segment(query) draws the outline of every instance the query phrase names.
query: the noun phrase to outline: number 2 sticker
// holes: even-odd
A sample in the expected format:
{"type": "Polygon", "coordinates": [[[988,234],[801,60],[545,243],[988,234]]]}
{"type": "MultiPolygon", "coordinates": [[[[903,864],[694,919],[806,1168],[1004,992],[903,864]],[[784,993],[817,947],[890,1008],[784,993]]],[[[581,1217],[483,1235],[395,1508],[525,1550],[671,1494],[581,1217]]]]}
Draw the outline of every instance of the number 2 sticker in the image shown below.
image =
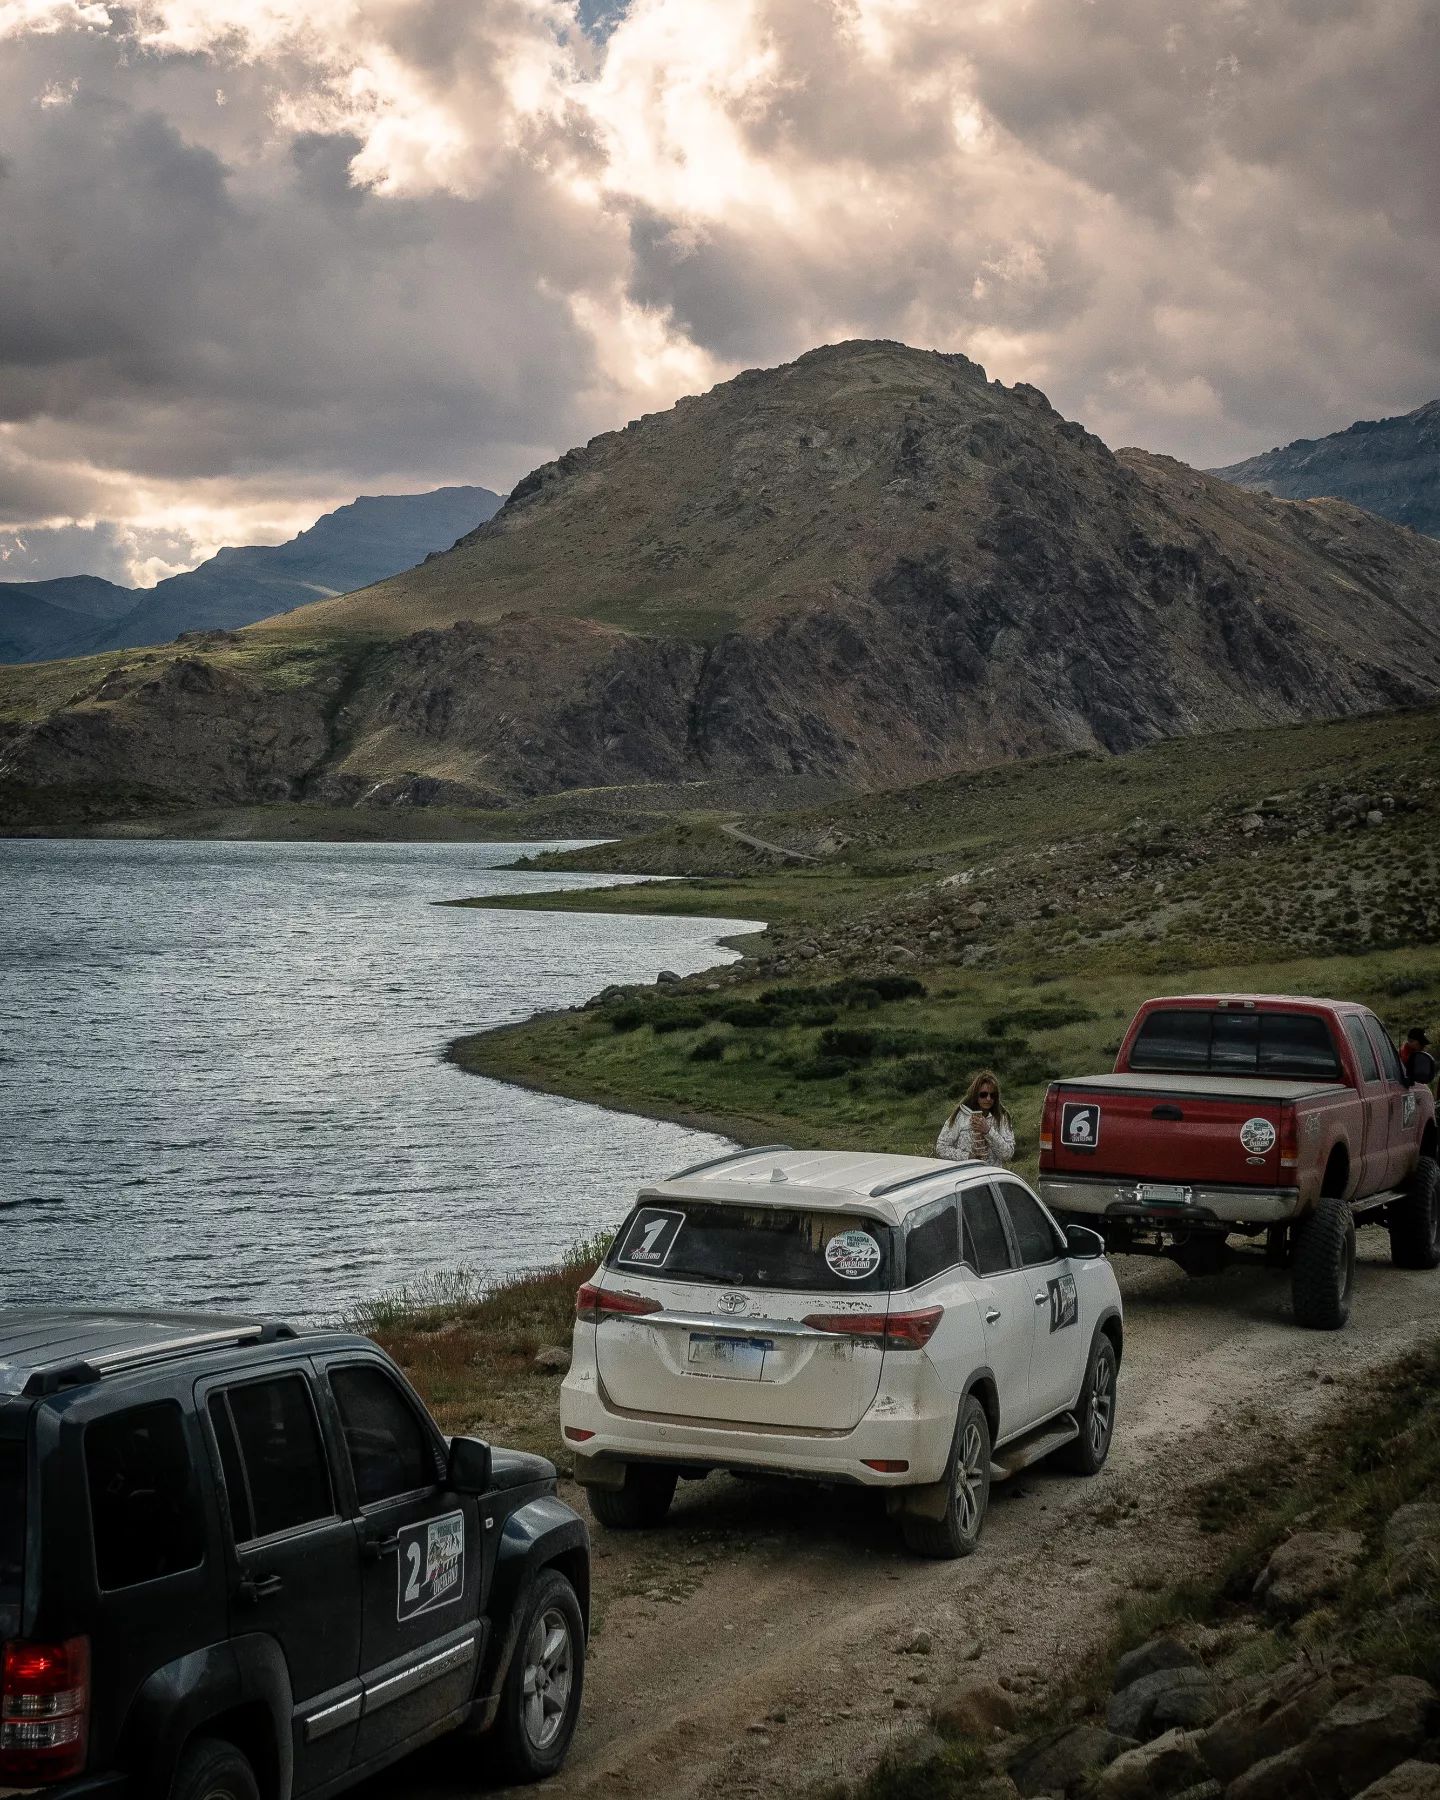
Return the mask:
{"type": "Polygon", "coordinates": [[[461,1598],[464,1588],[464,1515],[457,1511],[401,1528],[398,1534],[397,1621],[401,1622],[461,1598]]]}

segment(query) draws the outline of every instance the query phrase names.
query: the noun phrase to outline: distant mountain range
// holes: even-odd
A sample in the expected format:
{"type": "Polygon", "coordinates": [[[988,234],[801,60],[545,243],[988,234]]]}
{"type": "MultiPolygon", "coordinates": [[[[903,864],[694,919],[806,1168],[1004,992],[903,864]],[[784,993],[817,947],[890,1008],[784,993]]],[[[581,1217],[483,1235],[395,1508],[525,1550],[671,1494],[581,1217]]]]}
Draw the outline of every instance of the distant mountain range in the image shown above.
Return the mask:
{"type": "Polygon", "coordinates": [[[1246,488],[1293,499],[1337,497],[1431,536],[1440,536],[1440,400],[1432,401],[1405,415],[1376,421],[1359,421],[1321,440],[1301,439],[1230,466],[1211,470],[1212,474],[1246,488]]]}
{"type": "Polygon", "coordinates": [[[225,548],[195,569],[169,578],[148,589],[129,589],[88,574],[33,582],[0,583],[0,663],[38,661],[167,642],[183,631],[237,628],[312,601],[351,591],[402,572],[433,552],[443,551],[498,511],[502,497],[483,487],[454,486],[414,495],[360,497],[323,517],[284,545],[225,548]]]}

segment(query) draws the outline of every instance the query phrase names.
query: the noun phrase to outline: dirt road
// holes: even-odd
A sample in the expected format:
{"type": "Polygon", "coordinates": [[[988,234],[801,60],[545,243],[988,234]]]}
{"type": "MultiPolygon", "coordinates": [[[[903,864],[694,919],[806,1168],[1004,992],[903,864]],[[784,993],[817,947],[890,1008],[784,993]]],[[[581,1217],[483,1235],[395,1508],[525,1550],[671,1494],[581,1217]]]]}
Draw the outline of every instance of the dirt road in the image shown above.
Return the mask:
{"type": "MultiPolygon", "coordinates": [[[[1433,1336],[1440,1325],[1440,1275],[1392,1270],[1382,1231],[1360,1234],[1361,1264],[1351,1325],[1340,1334],[1301,1332],[1288,1321],[1288,1278],[1250,1267],[1191,1282],[1167,1265],[1124,1259],[1117,1264],[1128,1310],[1117,1435],[1108,1468],[1093,1481],[1034,1470],[995,1491],[980,1553],[957,1564],[922,1563],[906,1555],[880,1509],[863,1494],[743,1484],[722,1476],[681,1487],[671,1519],[660,1532],[628,1537],[595,1529],[597,1617],[582,1722],[565,1771],[545,1788],[546,1800],[629,1793],[700,1800],[794,1795],[816,1780],[860,1771],[895,1736],[919,1729],[933,1695],[970,1659],[990,1677],[1011,1677],[1021,1691],[1045,1687],[1105,1637],[1119,1601],[1201,1567],[1218,1552],[1176,1496],[1250,1459],[1350,1391],[1363,1392],[1367,1371],[1433,1336]],[[905,1648],[928,1632],[929,1653],[905,1648]]],[[[445,1746],[364,1790],[371,1800],[453,1800],[474,1790],[445,1746]]]]}

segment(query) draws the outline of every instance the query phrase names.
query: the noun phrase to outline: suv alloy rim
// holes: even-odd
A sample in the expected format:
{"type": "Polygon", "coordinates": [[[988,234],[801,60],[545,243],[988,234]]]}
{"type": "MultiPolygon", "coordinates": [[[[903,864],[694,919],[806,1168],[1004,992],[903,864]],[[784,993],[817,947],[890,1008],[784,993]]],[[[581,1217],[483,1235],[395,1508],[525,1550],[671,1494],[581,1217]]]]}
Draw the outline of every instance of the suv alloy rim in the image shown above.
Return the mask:
{"type": "Polygon", "coordinates": [[[1103,1351],[1096,1359],[1090,1399],[1089,1431],[1091,1450],[1097,1456],[1103,1453],[1110,1434],[1113,1409],[1113,1370],[1109,1354],[1103,1351]]]}
{"type": "Polygon", "coordinates": [[[955,1502],[960,1530],[968,1537],[978,1530],[980,1519],[980,1492],[985,1471],[982,1437],[978,1424],[972,1419],[962,1437],[955,1475],[955,1502]]]}
{"type": "Polygon", "coordinates": [[[523,1690],[523,1713],[525,1732],[535,1750],[548,1750],[561,1730],[568,1710],[573,1675],[570,1633],[567,1621],[557,1608],[549,1608],[537,1619],[526,1644],[523,1690]]]}

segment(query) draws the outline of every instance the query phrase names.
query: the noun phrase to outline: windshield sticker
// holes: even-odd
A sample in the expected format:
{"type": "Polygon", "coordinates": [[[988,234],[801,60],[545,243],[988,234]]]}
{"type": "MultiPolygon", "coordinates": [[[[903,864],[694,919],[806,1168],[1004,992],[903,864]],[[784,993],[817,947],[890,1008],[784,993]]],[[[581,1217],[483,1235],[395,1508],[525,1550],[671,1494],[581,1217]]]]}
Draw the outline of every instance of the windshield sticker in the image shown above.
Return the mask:
{"type": "Polygon", "coordinates": [[[1276,1129],[1270,1121],[1262,1117],[1252,1117],[1240,1127],[1240,1140],[1243,1148],[1252,1155],[1264,1155],[1274,1147],[1277,1137],[1276,1129]]]}
{"type": "Polygon", "coordinates": [[[878,1243],[865,1231],[852,1229],[831,1237],[826,1244],[824,1254],[827,1265],[834,1274],[846,1280],[859,1280],[873,1274],[880,1265],[881,1253],[878,1243]]]}
{"type": "Polygon", "coordinates": [[[685,1222],[685,1216],[682,1212],[643,1207],[637,1214],[615,1259],[617,1263],[637,1268],[658,1269],[665,1265],[685,1222]]]}
{"type": "Polygon", "coordinates": [[[1100,1109],[1098,1103],[1080,1102],[1065,1102],[1062,1109],[1061,1139],[1066,1148],[1090,1151],[1098,1146],[1100,1139],[1100,1109]]]}
{"type": "Polygon", "coordinates": [[[401,1622],[460,1599],[464,1589],[464,1516],[460,1510],[443,1516],[402,1527],[398,1533],[397,1621],[401,1622]]]}
{"type": "Polygon", "coordinates": [[[1078,1323],[1079,1312],[1076,1280],[1073,1274],[1066,1273],[1048,1281],[1049,1315],[1049,1328],[1051,1333],[1078,1323]]]}

